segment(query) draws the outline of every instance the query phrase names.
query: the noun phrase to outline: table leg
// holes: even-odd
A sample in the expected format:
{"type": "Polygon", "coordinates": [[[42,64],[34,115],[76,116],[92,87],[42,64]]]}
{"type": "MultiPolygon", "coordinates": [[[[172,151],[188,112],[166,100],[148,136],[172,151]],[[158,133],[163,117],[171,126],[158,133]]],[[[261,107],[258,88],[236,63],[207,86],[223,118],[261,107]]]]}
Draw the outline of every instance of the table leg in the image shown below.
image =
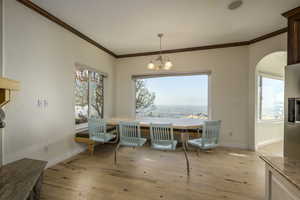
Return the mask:
{"type": "Polygon", "coordinates": [[[120,141],[117,145],[117,146],[114,152],[114,163],[116,166],[117,162],[117,152],[120,146],[120,141]]]}
{"type": "Polygon", "coordinates": [[[186,161],[187,169],[187,176],[191,175],[190,174],[190,166],[188,157],[186,149],[187,147],[187,139],[186,134],[184,131],[181,135],[182,142],[182,146],[183,148],[186,161]]]}
{"type": "Polygon", "coordinates": [[[43,172],[38,179],[35,185],[30,193],[30,194],[27,199],[28,200],[39,200],[41,195],[42,184],[43,180],[43,172]]]}
{"type": "Polygon", "coordinates": [[[89,143],[88,146],[89,153],[92,155],[94,154],[94,143],[89,143]]]}

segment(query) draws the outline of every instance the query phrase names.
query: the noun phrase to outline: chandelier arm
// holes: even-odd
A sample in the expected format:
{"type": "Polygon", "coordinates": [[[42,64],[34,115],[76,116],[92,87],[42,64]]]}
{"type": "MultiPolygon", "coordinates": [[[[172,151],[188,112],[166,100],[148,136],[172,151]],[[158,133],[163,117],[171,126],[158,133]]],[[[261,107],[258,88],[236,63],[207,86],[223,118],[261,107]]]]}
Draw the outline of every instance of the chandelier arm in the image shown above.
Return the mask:
{"type": "Polygon", "coordinates": [[[163,66],[164,62],[163,64],[162,50],[162,39],[163,35],[160,35],[160,61],[163,66]]]}
{"type": "Polygon", "coordinates": [[[163,33],[159,33],[158,36],[160,39],[160,43],[159,56],[155,59],[150,61],[150,63],[148,65],[148,69],[154,70],[158,70],[162,69],[169,70],[172,66],[172,64],[168,56],[166,55],[165,59],[162,55],[163,54],[162,51],[162,41],[163,33]],[[155,66],[154,61],[158,61],[159,62],[160,60],[160,65],[155,66]]]}
{"type": "Polygon", "coordinates": [[[160,38],[160,56],[162,53],[162,35],[160,38]]]}

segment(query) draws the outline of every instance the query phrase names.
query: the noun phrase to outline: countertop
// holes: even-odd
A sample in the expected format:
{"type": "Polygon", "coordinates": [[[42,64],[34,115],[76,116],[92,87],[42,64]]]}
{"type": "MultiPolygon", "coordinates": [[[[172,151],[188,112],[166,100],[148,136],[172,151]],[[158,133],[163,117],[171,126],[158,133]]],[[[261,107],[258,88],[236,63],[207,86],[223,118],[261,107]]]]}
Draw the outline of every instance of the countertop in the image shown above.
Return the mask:
{"type": "Polygon", "coordinates": [[[284,177],[292,184],[298,189],[300,190],[300,160],[294,160],[284,157],[278,157],[261,155],[260,158],[263,160],[270,166],[280,174],[284,177]]]}
{"type": "Polygon", "coordinates": [[[0,200],[26,200],[34,186],[37,180],[40,176],[46,166],[47,162],[38,160],[26,159],[22,159],[9,164],[5,165],[0,168],[0,200]]]}

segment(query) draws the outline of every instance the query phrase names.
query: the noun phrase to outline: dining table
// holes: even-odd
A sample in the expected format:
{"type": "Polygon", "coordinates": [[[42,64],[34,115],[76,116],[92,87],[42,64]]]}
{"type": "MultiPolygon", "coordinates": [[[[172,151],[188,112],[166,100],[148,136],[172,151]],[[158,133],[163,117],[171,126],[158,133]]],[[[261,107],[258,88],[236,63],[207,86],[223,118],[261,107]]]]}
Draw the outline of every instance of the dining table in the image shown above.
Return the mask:
{"type": "Polygon", "coordinates": [[[107,125],[112,126],[117,126],[121,122],[138,122],[141,128],[149,128],[151,124],[151,123],[158,124],[172,124],[173,129],[178,130],[180,131],[181,135],[181,143],[186,144],[189,137],[189,130],[195,130],[200,131],[203,127],[204,120],[200,119],[188,118],[160,118],[156,117],[156,118],[151,117],[147,118],[124,118],[120,117],[118,118],[109,118],[105,119],[107,125]]]}
{"type": "MultiPolygon", "coordinates": [[[[118,127],[119,123],[122,122],[138,122],[140,126],[140,127],[145,129],[150,128],[151,123],[158,124],[172,124],[173,130],[180,133],[180,135],[181,141],[184,152],[186,159],[187,164],[189,170],[189,163],[187,155],[187,143],[190,136],[193,131],[198,133],[202,130],[203,126],[205,120],[201,119],[187,118],[157,118],[159,117],[153,118],[154,117],[148,118],[142,118],[136,117],[138,118],[119,117],[115,117],[113,118],[106,118],[104,119],[108,127],[118,127]]],[[[90,140],[87,138],[77,137],[76,135],[75,140],[76,142],[85,143],[87,143],[89,151],[90,151],[92,155],[94,151],[95,142],[90,140]]]]}
{"type": "Polygon", "coordinates": [[[188,157],[187,153],[187,149],[188,145],[187,144],[189,137],[189,130],[197,130],[198,133],[203,128],[204,120],[197,119],[183,118],[110,118],[105,120],[108,126],[117,126],[121,122],[138,122],[141,128],[149,128],[153,122],[153,124],[172,124],[173,129],[175,130],[179,130],[181,134],[181,138],[182,146],[186,160],[187,168],[187,173],[189,177],[190,170],[190,166],[188,157]]]}
{"type": "Polygon", "coordinates": [[[159,124],[163,124],[168,123],[173,125],[171,126],[175,129],[183,130],[200,129],[204,126],[203,125],[204,120],[200,119],[188,118],[161,118],[155,117],[157,118],[152,118],[148,117],[150,118],[109,118],[105,119],[106,123],[109,125],[117,125],[121,122],[139,122],[139,125],[142,127],[150,127],[151,122],[152,123],[159,124]]]}

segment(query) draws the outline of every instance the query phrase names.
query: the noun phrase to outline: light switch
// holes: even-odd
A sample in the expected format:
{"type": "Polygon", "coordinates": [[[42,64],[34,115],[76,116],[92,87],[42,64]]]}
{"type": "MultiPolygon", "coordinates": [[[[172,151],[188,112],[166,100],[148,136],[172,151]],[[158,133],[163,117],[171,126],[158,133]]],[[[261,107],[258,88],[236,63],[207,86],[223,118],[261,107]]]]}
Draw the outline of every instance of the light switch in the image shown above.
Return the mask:
{"type": "Polygon", "coordinates": [[[42,100],[38,99],[37,101],[37,105],[38,107],[42,107],[42,100]]]}
{"type": "Polygon", "coordinates": [[[44,107],[48,107],[48,101],[46,100],[44,100],[44,107]]]}

